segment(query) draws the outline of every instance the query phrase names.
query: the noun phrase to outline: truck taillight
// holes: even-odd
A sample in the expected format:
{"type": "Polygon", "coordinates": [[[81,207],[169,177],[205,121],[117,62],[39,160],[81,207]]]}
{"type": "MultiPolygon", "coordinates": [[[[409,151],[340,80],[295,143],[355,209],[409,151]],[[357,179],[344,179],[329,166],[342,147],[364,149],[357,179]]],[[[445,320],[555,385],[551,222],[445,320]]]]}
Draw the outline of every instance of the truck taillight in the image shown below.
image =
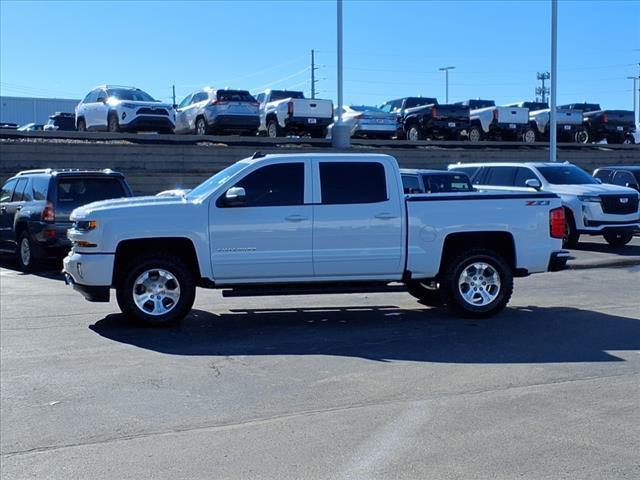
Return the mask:
{"type": "Polygon", "coordinates": [[[565,212],[563,207],[559,207],[551,210],[549,214],[550,228],[550,234],[552,238],[563,239],[565,232],[565,212]]]}
{"type": "Polygon", "coordinates": [[[43,221],[54,222],[55,220],[55,210],[53,205],[51,202],[47,202],[42,212],[42,219],[43,221]]]}
{"type": "Polygon", "coordinates": [[[499,112],[496,108],[493,112],[493,118],[495,122],[498,122],[499,120],[499,112]]]}
{"type": "Polygon", "coordinates": [[[605,112],[603,115],[603,122],[606,123],[608,122],[608,113],[605,112]]]}
{"type": "Polygon", "coordinates": [[[431,113],[432,118],[436,118],[438,114],[437,112],[437,108],[435,107],[433,107],[431,113]]]}
{"type": "Polygon", "coordinates": [[[289,116],[293,116],[294,111],[294,107],[293,102],[288,102],[287,107],[287,112],[289,116]]]}

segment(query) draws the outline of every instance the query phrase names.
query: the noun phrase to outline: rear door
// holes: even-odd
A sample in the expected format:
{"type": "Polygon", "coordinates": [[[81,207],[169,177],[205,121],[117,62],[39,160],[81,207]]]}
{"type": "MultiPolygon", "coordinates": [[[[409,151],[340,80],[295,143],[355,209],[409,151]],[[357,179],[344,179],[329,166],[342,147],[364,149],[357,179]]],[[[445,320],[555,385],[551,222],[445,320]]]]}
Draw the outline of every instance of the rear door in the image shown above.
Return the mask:
{"type": "Polygon", "coordinates": [[[403,233],[402,229],[403,197],[399,191],[396,171],[389,162],[365,159],[356,161],[337,161],[314,159],[314,190],[313,263],[316,277],[347,278],[392,278],[401,274],[403,267],[403,233]]]}

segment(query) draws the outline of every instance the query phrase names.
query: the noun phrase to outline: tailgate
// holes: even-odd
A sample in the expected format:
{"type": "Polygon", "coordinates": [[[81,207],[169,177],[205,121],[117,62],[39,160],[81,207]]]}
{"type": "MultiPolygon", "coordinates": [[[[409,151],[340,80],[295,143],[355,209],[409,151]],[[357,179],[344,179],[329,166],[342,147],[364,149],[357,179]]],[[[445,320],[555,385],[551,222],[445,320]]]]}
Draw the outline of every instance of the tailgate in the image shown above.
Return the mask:
{"type": "Polygon", "coordinates": [[[333,114],[333,106],[331,100],[301,99],[293,99],[293,116],[298,117],[332,118],[333,114]]]}
{"type": "Polygon", "coordinates": [[[611,124],[618,125],[634,125],[634,114],[632,111],[618,110],[605,110],[604,113],[607,117],[607,122],[611,124]]]}
{"type": "Polygon", "coordinates": [[[582,111],[580,111],[569,109],[557,109],[557,123],[559,124],[578,125],[582,125],[583,121],[582,111]]]}
{"type": "Polygon", "coordinates": [[[498,123],[528,124],[529,119],[529,112],[527,108],[517,107],[496,107],[498,118],[498,123]]]}

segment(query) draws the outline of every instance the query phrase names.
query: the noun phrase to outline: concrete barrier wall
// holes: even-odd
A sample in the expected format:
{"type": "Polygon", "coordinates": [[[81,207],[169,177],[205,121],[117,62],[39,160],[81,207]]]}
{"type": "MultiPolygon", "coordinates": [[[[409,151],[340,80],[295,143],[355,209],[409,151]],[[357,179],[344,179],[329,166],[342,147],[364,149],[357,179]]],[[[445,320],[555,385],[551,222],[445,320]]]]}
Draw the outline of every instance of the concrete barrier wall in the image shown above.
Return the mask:
{"type": "MultiPolygon", "coordinates": [[[[252,155],[257,146],[231,146],[223,144],[189,145],[123,145],[104,143],[69,143],[1,142],[0,147],[0,180],[4,180],[21,170],[41,168],[110,168],[124,173],[136,194],[152,194],[162,190],[178,187],[191,188],[209,176],[236,161],[252,155]]],[[[549,151],[542,147],[510,149],[485,147],[480,149],[429,146],[405,148],[376,147],[372,145],[349,149],[349,153],[383,153],[395,156],[403,168],[442,168],[451,163],[464,162],[507,161],[547,161],[549,151]]],[[[605,146],[590,148],[563,147],[558,150],[558,161],[571,161],[590,172],[599,166],[615,164],[640,164],[640,148],[633,146],[611,149],[605,146]]],[[[307,147],[293,144],[283,145],[267,144],[258,148],[262,153],[327,153],[336,151],[330,148],[307,147]]]]}

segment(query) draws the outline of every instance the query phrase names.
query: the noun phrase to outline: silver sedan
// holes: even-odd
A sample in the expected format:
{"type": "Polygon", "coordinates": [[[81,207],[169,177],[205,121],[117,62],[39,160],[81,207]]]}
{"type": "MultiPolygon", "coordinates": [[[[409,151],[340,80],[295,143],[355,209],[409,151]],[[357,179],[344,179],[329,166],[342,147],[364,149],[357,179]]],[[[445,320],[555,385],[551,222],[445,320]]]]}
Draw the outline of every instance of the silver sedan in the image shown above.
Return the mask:
{"type": "MultiPolygon", "coordinates": [[[[351,137],[381,138],[391,138],[396,134],[397,124],[397,118],[395,113],[386,113],[376,107],[370,106],[343,106],[342,121],[351,127],[351,137]]],[[[329,128],[329,136],[330,136],[332,124],[329,128]]]]}

